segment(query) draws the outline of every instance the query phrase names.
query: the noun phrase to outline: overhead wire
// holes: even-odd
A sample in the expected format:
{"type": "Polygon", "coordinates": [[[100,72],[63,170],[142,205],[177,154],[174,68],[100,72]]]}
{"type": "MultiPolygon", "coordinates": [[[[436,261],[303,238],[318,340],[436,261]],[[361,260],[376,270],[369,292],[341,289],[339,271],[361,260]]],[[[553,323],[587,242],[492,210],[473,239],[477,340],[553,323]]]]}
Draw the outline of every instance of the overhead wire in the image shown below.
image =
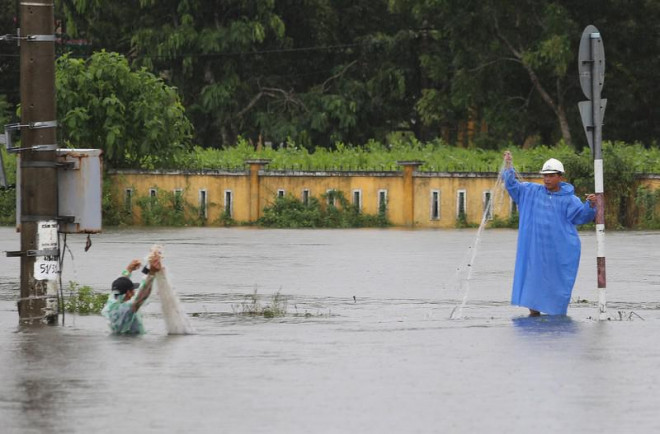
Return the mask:
{"type": "MultiPolygon", "coordinates": [[[[177,53],[173,55],[158,55],[141,53],[138,57],[155,59],[164,58],[168,59],[172,58],[189,57],[215,57],[236,56],[255,55],[272,54],[293,53],[313,51],[329,51],[356,47],[368,45],[375,45],[379,42],[366,42],[345,44],[329,45],[319,45],[303,47],[283,48],[245,51],[217,52],[210,52],[206,53],[200,52],[189,52],[177,53]]],[[[0,53],[0,57],[20,57],[20,54],[4,53],[0,53]]],[[[90,57],[84,54],[79,55],[74,54],[74,57],[90,57]]],[[[56,45],[65,45],[63,42],[56,45]]]]}
{"type": "MultiPolygon", "coordinates": [[[[175,57],[212,57],[252,55],[269,54],[275,53],[276,54],[294,52],[319,51],[327,50],[328,51],[339,49],[350,48],[365,45],[364,43],[353,43],[349,44],[327,45],[321,45],[305,47],[272,49],[264,50],[242,51],[207,53],[181,53],[176,55],[175,57]]],[[[161,55],[153,55],[143,54],[142,57],[157,58],[169,58],[173,56],[161,55]]]]}

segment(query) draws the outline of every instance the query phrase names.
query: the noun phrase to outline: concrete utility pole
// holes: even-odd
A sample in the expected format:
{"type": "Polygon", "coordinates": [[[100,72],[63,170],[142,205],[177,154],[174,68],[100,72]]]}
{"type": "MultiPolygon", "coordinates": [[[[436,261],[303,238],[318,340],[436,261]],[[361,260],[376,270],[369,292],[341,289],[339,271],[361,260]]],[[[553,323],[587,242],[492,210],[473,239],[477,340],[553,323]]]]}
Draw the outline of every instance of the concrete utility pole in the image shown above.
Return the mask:
{"type": "Polygon", "coordinates": [[[578,63],[580,84],[584,94],[589,100],[578,103],[584,128],[594,159],[594,179],[597,209],[596,217],[597,255],[597,275],[599,319],[603,320],[608,318],[606,306],[606,273],[605,250],[605,226],[604,213],[605,209],[602,144],[602,131],[603,119],[607,101],[601,97],[601,91],[604,83],[605,71],[605,55],[601,34],[595,26],[589,25],[584,30],[580,42],[578,63]]]}
{"type": "Polygon", "coordinates": [[[16,215],[20,222],[21,250],[17,252],[20,256],[20,298],[18,302],[19,319],[21,323],[53,323],[57,321],[56,297],[56,267],[58,255],[57,240],[53,246],[52,233],[57,237],[58,199],[58,182],[56,164],[56,126],[54,5],[53,0],[20,1],[20,74],[21,122],[19,126],[21,134],[20,166],[20,215],[16,215]]]}

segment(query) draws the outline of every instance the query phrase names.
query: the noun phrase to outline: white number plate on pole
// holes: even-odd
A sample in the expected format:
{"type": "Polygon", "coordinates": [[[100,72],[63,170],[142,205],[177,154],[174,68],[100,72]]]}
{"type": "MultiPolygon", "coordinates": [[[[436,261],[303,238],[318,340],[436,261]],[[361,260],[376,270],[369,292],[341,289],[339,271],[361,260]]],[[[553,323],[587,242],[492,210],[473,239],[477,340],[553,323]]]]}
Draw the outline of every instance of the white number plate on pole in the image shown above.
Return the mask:
{"type": "MultiPolygon", "coordinates": [[[[38,223],[37,246],[38,250],[58,250],[58,223],[54,220],[49,221],[41,221],[38,223]]],[[[53,280],[57,278],[59,271],[59,264],[57,254],[52,256],[37,256],[35,261],[34,276],[35,280],[53,280]]]]}

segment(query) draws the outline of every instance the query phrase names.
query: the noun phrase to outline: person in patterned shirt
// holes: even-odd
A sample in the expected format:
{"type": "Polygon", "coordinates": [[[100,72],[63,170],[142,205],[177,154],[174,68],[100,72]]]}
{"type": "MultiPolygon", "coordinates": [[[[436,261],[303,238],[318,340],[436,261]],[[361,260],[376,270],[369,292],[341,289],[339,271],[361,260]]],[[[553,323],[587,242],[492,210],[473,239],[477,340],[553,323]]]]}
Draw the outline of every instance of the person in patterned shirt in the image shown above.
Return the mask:
{"type": "Polygon", "coordinates": [[[134,283],[129,276],[140,267],[141,261],[137,259],[132,260],[123,272],[121,276],[112,282],[112,291],[102,311],[102,315],[107,318],[112,332],[116,334],[143,334],[145,331],[139,310],[151,294],[155,274],[163,268],[159,256],[150,260],[149,267],[143,270],[146,274],[140,283],[134,283]]]}

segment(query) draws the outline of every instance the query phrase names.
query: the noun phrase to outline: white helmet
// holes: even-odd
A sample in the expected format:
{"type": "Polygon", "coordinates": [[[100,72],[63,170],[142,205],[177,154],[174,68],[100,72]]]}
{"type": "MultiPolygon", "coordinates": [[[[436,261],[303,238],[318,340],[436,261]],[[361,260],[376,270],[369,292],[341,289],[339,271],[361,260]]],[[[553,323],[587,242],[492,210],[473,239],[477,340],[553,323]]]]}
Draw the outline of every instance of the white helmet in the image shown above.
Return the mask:
{"type": "Polygon", "coordinates": [[[544,163],[542,168],[540,172],[542,174],[548,174],[557,173],[564,174],[564,167],[562,163],[557,159],[551,158],[544,163]]]}

